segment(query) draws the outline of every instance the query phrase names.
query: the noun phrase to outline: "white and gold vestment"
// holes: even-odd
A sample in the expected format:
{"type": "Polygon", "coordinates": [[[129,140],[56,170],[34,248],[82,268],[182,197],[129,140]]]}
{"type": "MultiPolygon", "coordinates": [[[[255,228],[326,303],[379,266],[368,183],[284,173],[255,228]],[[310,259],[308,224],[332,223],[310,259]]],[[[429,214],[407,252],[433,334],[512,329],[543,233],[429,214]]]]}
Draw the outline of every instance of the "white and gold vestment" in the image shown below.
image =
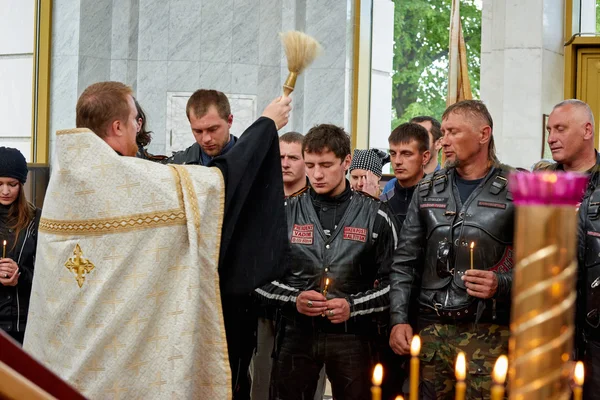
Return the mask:
{"type": "Polygon", "coordinates": [[[231,381],[219,288],[218,261],[224,202],[223,178],[219,169],[194,166],[168,166],[130,157],[121,157],[96,135],[85,128],[58,132],[54,167],[45,199],[40,227],[30,309],[24,349],[91,399],[231,399],[231,381]]]}

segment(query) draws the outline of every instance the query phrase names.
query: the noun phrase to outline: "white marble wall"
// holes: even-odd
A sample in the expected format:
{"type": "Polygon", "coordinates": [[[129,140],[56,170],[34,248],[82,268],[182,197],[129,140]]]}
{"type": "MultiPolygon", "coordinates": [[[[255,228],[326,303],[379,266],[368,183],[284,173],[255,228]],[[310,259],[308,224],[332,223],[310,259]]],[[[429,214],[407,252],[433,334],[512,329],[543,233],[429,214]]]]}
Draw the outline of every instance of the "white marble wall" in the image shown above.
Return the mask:
{"type": "Polygon", "coordinates": [[[494,120],[494,133],[500,158],[505,163],[518,167],[528,167],[541,158],[543,138],[542,116],[551,112],[552,106],[563,99],[563,75],[564,71],[563,38],[564,0],[533,0],[525,2],[518,0],[505,0],[501,1],[483,0],[481,63],[481,98],[488,106],[494,120]]]}
{"type": "Polygon", "coordinates": [[[86,86],[94,82],[109,79],[122,81],[132,86],[148,117],[149,127],[154,133],[150,152],[165,153],[167,146],[169,92],[192,92],[199,88],[213,88],[230,94],[255,96],[258,116],[271,100],[281,94],[281,87],[287,75],[287,65],[279,37],[279,32],[292,29],[302,30],[316,37],[324,46],[324,53],[298,81],[293,97],[293,110],[290,123],[282,132],[293,130],[304,132],[317,123],[333,123],[351,130],[352,85],[353,0],[54,0],[53,44],[54,42],[51,123],[52,131],[73,126],[76,99],[86,86]]]}
{"type": "Polygon", "coordinates": [[[0,55],[0,122],[0,146],[4,146],[18,148],[29,161],[31,157],[31,136],[33,53],[34,12],[34,2],[19,0],[1,0],[0,5],[0,55]]]}

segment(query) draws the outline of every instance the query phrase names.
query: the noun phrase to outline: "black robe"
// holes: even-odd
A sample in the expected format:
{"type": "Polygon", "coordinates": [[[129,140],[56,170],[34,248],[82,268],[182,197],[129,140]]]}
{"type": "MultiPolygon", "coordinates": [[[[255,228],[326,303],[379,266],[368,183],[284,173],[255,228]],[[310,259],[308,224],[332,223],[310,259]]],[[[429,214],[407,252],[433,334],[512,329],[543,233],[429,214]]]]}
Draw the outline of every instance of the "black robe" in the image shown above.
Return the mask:
{"type": "Polygon", "coordinates": [[[284,196],[278,134],[274,123],[270,118],[261,117],[250,126],[227,153],[213,159],[209,166],[216,166],[221,170],[225,180],[225,193],[226,197],[220,251],[219,267],[222,295],[244,295],[252,293],[254,289],[282,276],[284,271],[281,266],[288,247],[286,220],[283,200],[284,196]]]}

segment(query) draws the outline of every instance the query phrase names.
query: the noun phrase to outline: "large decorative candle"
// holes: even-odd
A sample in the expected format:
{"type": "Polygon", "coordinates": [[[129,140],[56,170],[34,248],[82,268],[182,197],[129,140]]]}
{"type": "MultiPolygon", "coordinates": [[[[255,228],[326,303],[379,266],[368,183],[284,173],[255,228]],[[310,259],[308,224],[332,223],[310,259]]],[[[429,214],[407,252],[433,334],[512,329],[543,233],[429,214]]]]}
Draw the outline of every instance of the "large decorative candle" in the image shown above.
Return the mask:
{"type": "Polygon", "coordinates": [[[570,377],[565,368],[573,347],[574,321],[574,309],[576,297],[575,283],[577,276],[577,264],[576,259],[577,237],[576,205],[581,201],[587,184],[587,176],[575,173],[546,172],[542,173],[514,173],[508,180],[516,207],[515,248],[516,262],[513,273],[512,294],[511,331],[509,342],[509,398],[533,400],[566,399],[570,397],[570,377]]]}

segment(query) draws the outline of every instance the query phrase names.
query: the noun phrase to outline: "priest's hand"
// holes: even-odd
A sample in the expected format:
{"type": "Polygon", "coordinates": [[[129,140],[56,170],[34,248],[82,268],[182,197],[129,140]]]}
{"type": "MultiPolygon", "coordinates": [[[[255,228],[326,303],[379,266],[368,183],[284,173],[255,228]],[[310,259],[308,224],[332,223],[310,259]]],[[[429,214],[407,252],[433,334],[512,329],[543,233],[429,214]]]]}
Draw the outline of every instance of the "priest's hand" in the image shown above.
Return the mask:
{"type": "Polygon", "coordinates": [[[290,104],[292,100],[288,97],[278,97],[269,104],[265,109],[262,116],[269,118],[274,121],[277,129],[278,130],[284,127],[288,123],[289,115],[291,108],[290,104]]]}
{"type": "Polygon", "coordinates": [[[18,266],[15,261],[9,258],[2,258],[0,261],[0,283],[5,286],[15,286],[18,282],[18,278],[20,274],[18,270],[18,266]]]}
{"type": "Polygon", "coordinates": [[[389,344],[392,349],[396,354],[401,355],[405,355],[410,353],[410,345],[413,337],[413,333],[411,325],[407,324],[398,324],[393,326],[390,336],[389,344]]]}
{"type": "Polygon", "coordinates": [[[496,294],[498,287],[498,279],[495,272],[475,269],[468,269],[461,278],[465,284],[468,294],[474,297],[484,299],[488,299],[492,297],[496,294]]]}
{"type": "Polygon", "coordinates": [[[350,306],[348,302],[345,298],[335,298],[326,302],[327,310],[324,315],[334,324],[346,322],[350,317],[350,306]]]}
{"type": "Polygon", "coordinates": [[[296,307],[299,313],[309,316],[314,317],[319,316],[327,310],[326,303],[326,298],[320,293],[313,290],[301,292],[297,297],[296,302],[296,307]]]}

